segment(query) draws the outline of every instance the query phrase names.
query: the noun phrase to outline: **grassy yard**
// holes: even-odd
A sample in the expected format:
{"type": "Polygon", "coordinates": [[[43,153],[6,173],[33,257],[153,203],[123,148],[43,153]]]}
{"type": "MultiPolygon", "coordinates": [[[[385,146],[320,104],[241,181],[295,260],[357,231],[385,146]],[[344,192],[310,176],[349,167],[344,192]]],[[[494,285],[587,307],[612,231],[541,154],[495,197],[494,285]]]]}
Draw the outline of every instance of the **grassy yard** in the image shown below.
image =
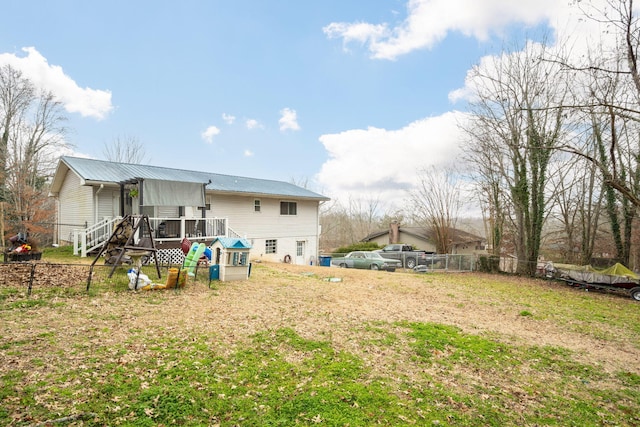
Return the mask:
{"type": "Polygon", "coordinates": [[[81,282],[62,291],[57,288],[37,289],[29,298],[22,287],[0,286],[0,425],[25,426],[54,424],[83,426],[234,425],[288,426],[293,425],[361,426],[381,425],[464,426],[640,426],[640,305],[626,296],[578,290],[556,283],[492,275],[391,273],[265,263],[254,265],[250,279],[242,282],[215,282],[211,289],[203,275],[183,289],[132,293],[121,278],[94,283],[88,294],[81,282]]]}

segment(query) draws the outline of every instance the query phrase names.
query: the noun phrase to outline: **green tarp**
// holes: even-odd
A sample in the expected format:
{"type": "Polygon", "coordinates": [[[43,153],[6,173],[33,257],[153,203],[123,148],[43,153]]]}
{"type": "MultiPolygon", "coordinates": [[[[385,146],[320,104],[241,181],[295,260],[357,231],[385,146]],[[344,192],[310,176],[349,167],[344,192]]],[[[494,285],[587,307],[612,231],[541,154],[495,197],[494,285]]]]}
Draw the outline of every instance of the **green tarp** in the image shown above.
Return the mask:
{"type": "Polygon", "coordinates": [[[598,283],[611,284],[636,282],[640,280],[640,276],[635,273],[620,263],[614,265],[606,269],[597,269],[589,265],[580,266],[567,264],[554,264],[554,266],[562,275],[577,281],[588,283],[598,283]]]}

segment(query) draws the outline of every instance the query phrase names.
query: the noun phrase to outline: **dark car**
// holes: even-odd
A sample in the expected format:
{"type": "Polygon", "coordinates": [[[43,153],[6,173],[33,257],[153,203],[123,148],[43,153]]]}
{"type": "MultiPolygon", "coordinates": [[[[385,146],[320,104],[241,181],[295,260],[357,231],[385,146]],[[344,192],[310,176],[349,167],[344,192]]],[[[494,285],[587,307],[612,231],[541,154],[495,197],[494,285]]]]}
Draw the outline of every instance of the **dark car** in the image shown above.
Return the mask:
{"type": "Polygon", "coordinates": [[[343,257],[332,258],[331,263],[336,266],[344,268],[352,268],[378,270],[394,271],[398,268],[402,267],[401,261],[382,257],[379,253],[371,251],[355,251],[349,253],[343,257]]]}

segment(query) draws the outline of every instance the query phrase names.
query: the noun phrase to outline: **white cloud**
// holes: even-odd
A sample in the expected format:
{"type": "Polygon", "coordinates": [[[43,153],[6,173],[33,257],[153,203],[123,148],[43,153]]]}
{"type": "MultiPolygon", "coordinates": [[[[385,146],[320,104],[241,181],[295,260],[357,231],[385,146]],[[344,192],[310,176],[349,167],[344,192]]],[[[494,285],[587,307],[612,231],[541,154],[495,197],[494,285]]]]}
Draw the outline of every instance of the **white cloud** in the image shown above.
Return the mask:
{"type": "Polygon", "coordinates": [[[372,127],[347,131],[337,134],[326,134],[319,138],[329,155],[329,160],[324,163],[316,178],[321,187],[326,189],[326,194],[332,197],[345,200],[354,195],[357,197],[375,192],[375,196],[382,196],[384,201],[399,203],[407,196],[407,190],[415,185],[416,174],[418,170],[430,165],[445,165],[459,157],[462,134],[458,126],[465,115],[459,112],[449,112],[440,116],[427,118],[416,121],[398,130],[389,130],[372,127]]]}
{"type": "Polygon", "coordinates": [[[223,121],[228,124],[230,125],[233,124],[236,118],[235,116],[227,114],[228,113],[223,113],[222,116],[223,121]]]}
{"type": "Polygon", "coordinates": [[[244,156],[247,157],[251,157],[255,154],[250,150],[246,149],[244,151],[244,156]]]}
{"type": "Polygon", "coordinates": [[[280,111],[281,117],[279,120],[279,125],[280,131],[292,130],[295,131],[300,130],[300,126],[297,122],[297,112],[294,110],[289,108],[285,108],[280,111]]]}
{"type": "Polygon", "coordinates": [[[456,31],[480,40],[486,40],[491,33],[500,33],[508,26],[515,23],[531,26],[548,21],[551,26],[555,25],[554,18],[562,11],[568,10],[569,6],[564,2],[556,0],[482,0],[409,0],[407,4],[407,17],[403,22],[392,28],[387,23],[379,24],[361,23],[331,23],[322,29],[329,38],[341,38],[345,46],[354,41],[367,46],[373,58],[395,60],[400,56],[419,49],[428,49],[446,37],[448,33],[456,31]]]}
{"type": "Polygon", "coordinates": [[[331,23],[323,28],[324,33],[330,38],[342,38],[344,42],[343,48],[347,49],[347,45],[351,42],[357,42],[360,44],[373,43],[377,43],[378,40],[389,37],[391,34],[386,24],[376,25],[365,23],[355,23],[351,24],[347,23],[331,23]]]}
{"type": "Polygon", "coordinates": [[[254,119],[249,119],[245,122],[247,129],[251,130],[258,129],[263,129],[262,123],[261,125],[260,122],[254,119]]]}
{"type": "MultiPolygon", "coordinates": [[[[556,9],[557,14],[551,21],[556,23],[554,38],[555,44],[551,42],[545,45],[527,40],[526,47],[529,56],[533,52],[539,52],[549,57],[556,55],[560,57],[568,57],[570,62],[579,66],[590,57],[589,51],[598,51],[599,60],[606,60],[604,52],[614,51],[618,35],[615,31],[611,31],[606,21],[599,22],[595,19],[585,19],[583,12],[576,8],[556,9]]],[[[505,61],[513,61],[513,57],[522,56],[522,60],[527,55],[526,51],[511,51],[506,50],[497,55],[488,55],[480,58],[474,68],[467,71],[464,86],[450,91],[448,98],[453,104],[461,100],[473,101],[477,95],[479,81],[476,81],[476,70],[481,70],[482,75],[492,75],[498,77],[501,64],[505,61]]],[[[593,0],[590,5],[597,7],[602,4],[602,0],[593,0]]]]}
{"type": "MultiPolygon", "coordinates": [[[[346,48],[350,43],[364,45],[374,58],[394,60],[412,51],[430,48],[452,32],[458,32],[480,40],[513,28],[513,24],[536,25],[545,24],[553,32],[550,42],[557,44],[548,46],[550,52],[568,50],[574,57],[584,55],[588,47],[594,48],[597,43],[615,43],[616,33],[598,27],[598,23],[586,18],[581,10],[568,2],[553,0],[409,0],[407,4],[408,16],[403,22],[395,27],[386,23],[376,25],[368,23],[333,23],[323,28],[327,37],[342,38],[346,48]]],[[[406,202],[407,191],[415,187],[416,170],[426,166],[446,164],[459,158],[460,144],[466,137],[457,125],[467,119],[464,113],[454,111],[416,121],[400,129],[390,130],[375,128],[347,130],[337,134],[321,135],[320,140],[329,156],[316,177],[318,184],[328,196],[342,200],[372,196],[400,207],[406,202]]],[[[450,91],[449,98],[452,102],[473,99],[476,90],[473,73],[469,71],[464,87],[450,91]]],[[[491,74],[507,56],[484,56],[478,62],[485,74],[491,74]]],[[[587,5],[602,5],[607,0],[591,0],[587,5]]]]}
{"type": "Polygon", "coordinates": [[[209,126],[205,131],[201,133],[201,136],[204,141],[210,144],[213,143],[213,138],[221,132],[220,129],[215,126],[209,126]]]}
{"type": "Polygon", "coordinates": [[[8,64],[21,71],[26,78],[30,79],[35,86],[42,90],[51,91],[70,113],[78,113],[86,117],[101,119],[105,118],[113,108],[111,101],[112,93],[107,90],[99,90],[88,88],[82,88],[70,77],[64,73],[62,67],[50,64],[33,46],[21,49],[28,55],[21,57],[8,53],[0,54],[0,65],[8,64]]]}

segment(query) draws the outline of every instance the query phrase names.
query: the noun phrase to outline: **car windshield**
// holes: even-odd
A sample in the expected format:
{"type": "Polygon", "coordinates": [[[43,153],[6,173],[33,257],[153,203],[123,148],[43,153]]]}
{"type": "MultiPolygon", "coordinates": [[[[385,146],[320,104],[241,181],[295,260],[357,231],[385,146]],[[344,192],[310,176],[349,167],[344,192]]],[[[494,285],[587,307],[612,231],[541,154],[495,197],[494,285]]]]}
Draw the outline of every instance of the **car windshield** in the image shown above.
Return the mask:
{"type": "Polygon", "coordinates": [[[379,253],[375,252],[369,252],[371,253],[366,253],[366,257],[368,258],[375,259],[379,259],[383,258],[379,253]]]}

